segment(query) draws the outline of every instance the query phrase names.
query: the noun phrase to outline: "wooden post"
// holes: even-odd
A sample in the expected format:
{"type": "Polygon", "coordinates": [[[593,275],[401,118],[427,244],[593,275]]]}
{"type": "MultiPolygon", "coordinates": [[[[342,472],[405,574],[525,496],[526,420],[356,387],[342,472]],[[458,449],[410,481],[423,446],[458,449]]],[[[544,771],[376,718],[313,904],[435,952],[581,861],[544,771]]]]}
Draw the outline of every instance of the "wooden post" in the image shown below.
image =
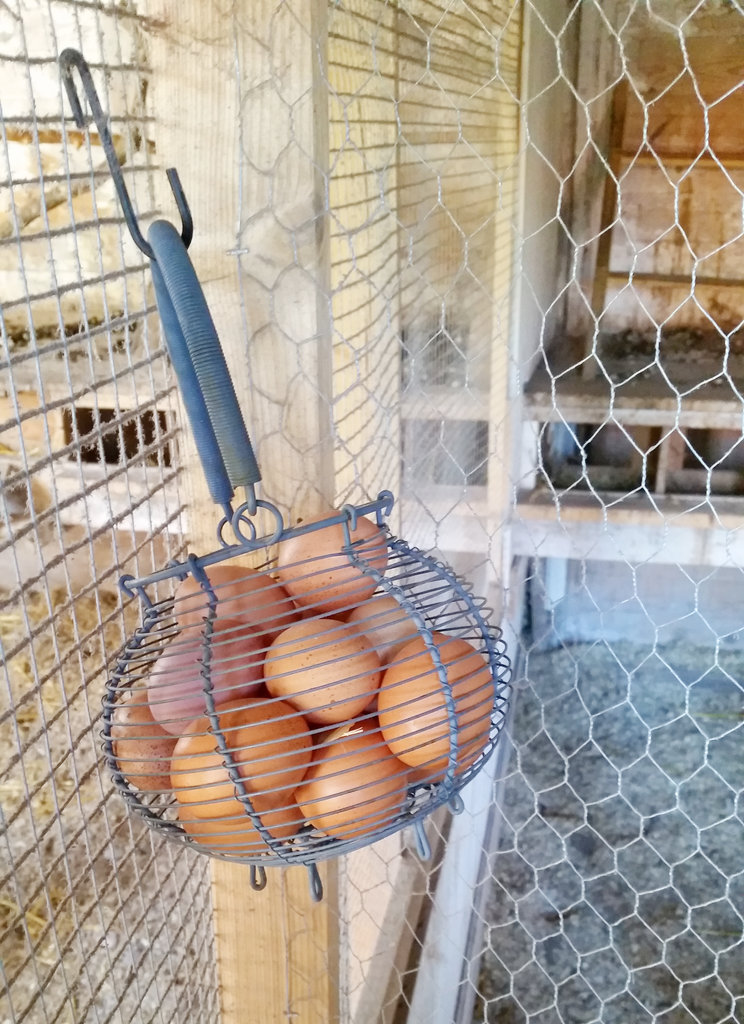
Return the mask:
{"type": "Polygon", "coordinates": [[[654,487],[654,491],[658,494],[664,494],[667,490],[670,474],[682,469],[687,448],[685,433],[680,427],[669,432],[662,440],[659,448],[654,487]]]}
{"type": "MultiPolygon", "coordinates": [[[[318,513],[334,497],[330,413],[331,366],[326,296],[327,268],[324,168],[327,157],[327,116],[317,60],[324,47],[325,7],[317,0],[219,0],[205,5],[196,0],[146,0],[148,55],[152,71],[148,97],[154,117],[153,138],[162,165],[177,167],[193,214],[195,234],[190,253],[213,316],[266,480],[261,492],[290,516],[318,513]]],[[[266,892],[251,891],[248,867],[214,860],[212,873],[215,938],[223,1024],[256,1024],[291,1019],[296,1024],[328,1024],[338,1019],[338,919],[335,863],[322,864],[325,900],[312,905],[305,871],[300,867],[270,869],[266,892]]],[[[181,444],[183,475],[189,496],[189,544],[198,554],[215,548],[217,513],[210,501],[188,430],[181,444]]],[[[160,207],[168,215],[174,204],[166,198],[160,207]]]]}
{"type": "MultiPolygon", "coordinates": [[[[595,271],[601,260],[598,250],[602,237],[602,225],[610,223],[614,217],[616,193],[608,196],[605,187],[608,177],[607,166],[612,145],[611,134],[613,119],[612,105],[617,96],[611,87],[621,70],[614,38],[606,25],[618,25],[619,11],[616,0],[606,0],[601,9],[593,5],[582,5],[577,12],[576,65],[575,69],[577,94],[583,98],[592,97],[591,107],[586,109],[591,121],[580,111],[576,121],[572,143],[573,151],[565,152],[565,161],[561,161],[561,174],[568,174],[579,152],[583,152],[572,176],[572,204],[569,213],[573,236],[580,241],[578,287],[570,289],[567,294],[564,334],[570,338],[591,339],[595,329],[596,309],[602,306],[603,296],[594,287],[595,271]],[[587,131],[607,157],[602,160],[591,147],[587,147],[587,131]]],[[[612,166],[612,173],[617,178],[620,164],[612,166]]],[[[585,377],[592,378],[592,369],[584,370],[585,377]]],[[[566,267],[563,273],[570,274],[570,268],[566,267]]]]}
{"type": "Polygon", "coordinates": [[[376,4],[375,47],[370,46],[365,19],[369,6],[366,0],[349,0],[332,11],[329,24],[328,75],[332,98],[329,104],[329,145],[332,162],[328,180],[330,205],[334,212],[330,229],[331,304],[334,336],[333,357],[334,418],[340,438],[335,454],[336,493],[345,501],[365,500],[384,488],[400,495],[400,350],[395,267],[400,243],[395,205],[398,188],[396,161],[390,157],[396,150],[399,130],[394,99],[398,55],[397,7],[376,4]]]}
{"type": "Polygon", "coordinates": [[[500,23],[505,23],[500,50],[500,72],[511,91],[501,90],[497,97],[495,113],[498,119],[499,131],[498,137],[500,175],[494,198],[494,223],[492,277],[492,307],[489,382],[489,445],[487,501],[489,512],[488,528],[489,560],[487,571],[488,596],[498,620],[504,617],[503,595],[511,576],[511,555],[505,526],[511,514],[511,454],[516,442],[519,409],[518,398],[510,382],[511,363],[518,349],[515,339],[518,311],[512,292],[515,274],[512,226],[518,213],[518,190],[521,185],[519,151],[521,141],[519,111],[511,95],[521,88],[523,31],[523,11],[507,20],[508,4],[500,12],[500,23]]]}

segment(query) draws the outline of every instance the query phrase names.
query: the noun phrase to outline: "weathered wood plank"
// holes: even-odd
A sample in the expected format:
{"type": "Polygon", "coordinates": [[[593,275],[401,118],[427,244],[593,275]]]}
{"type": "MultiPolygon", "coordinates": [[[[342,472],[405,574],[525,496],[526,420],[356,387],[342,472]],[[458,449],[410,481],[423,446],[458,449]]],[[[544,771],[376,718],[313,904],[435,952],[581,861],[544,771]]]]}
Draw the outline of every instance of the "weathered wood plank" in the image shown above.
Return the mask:
{"type": "Polygon", "coordinates": [[[525,395],[524,408],[526,417],[539,422],[602,423],[611,415],[614,420],[623,424],[667,427],[741,429],[744,414],[741,401],[728,389],[709,384],[701,385],[695,393],[678,396],[671,390],[650,382],[616,391],[610,407],[609,387],[603,378],[596,388],[581,388],[572,381],[558,384],[554,398],[550,390],[532,390],[525,395]],[[728,392],[728,397],[721,397],[721,391],[728,392]]]}
{"type": "MultiPolygon", "coordinates": [[[[290,515],[318,513],[332,497],[332,453],[329,428],[330,370],[327,301],[328,248],[324,229],[323,166],[327,158],[326,115],[318,75],[318,53],[324,49],[325,7],[317,0],[202,3],[148,0],[152,77],[149,97],[158,119],[153,131],[165,162],[178,168],[195,220],[195,238],[190,251],[218,331],[267,478],[263,492],[290,515]]],[[[323,903],[311,905],[305,870],[297,867],[271,870],[267,892],[251,891],[248,866],[215,861],[212,868],[214,925],[223,1024],[256,1024],[292,1018],[298,1024],[328,1024],[338,1019],[338,946],[337,867],[331,860],[321,870],[327,894],[323,903]]],[[[189,487],[190,542],[198,552],[215,548],[215,515],[188,435],[181,454],[189,487]]]]}
{"type": "Polygon", "coordinates": [[[400,457],[398,304],[394,271],[398,247],[398,224],[389,198],[397,196],[397,167],[394,156],[398,133],[395,108],[397,15],[394,8],[375,4],[374,48],[370,46],[363,15],[371,6],[361,0],[353,0],[330,12],[327,69],[329,89],[329,204],[334,216],[330,219],[330,305],[333,324],[333,415],[340,442],[334,452],[335,490],[338,501],[364,501],[384,488],[399,493],[400,457]]]}
{"type": "MultiPolygon", "coordinates": [[[[699,427],[741,429],[744,422],[744,407],[738,393],[723,376],[723,356],[703,352],[690,359],[675,359],[673,352],[667,355],[662,341],[659,359],[665,368],[662,375],[652,353],[644,370],[642,357],[604,356],[600,353],[605,372],[589,379],[581,377],[581,352],[575,340],[562,338],[546,353],[546,362],[538,366],[524,390],[524,418],[540,422],[603,423],[610,416],[618,422],[629,425],[699,427]]],[[[732,354],[726,361],[727,372],[735,383],[744,379],[744,358],[732,354]]]]}
{"type": "Polygon", "coordinates": [[[662,494],[667,490],[670,474],[682,468],[684,458],[687,448],[685,437],[681,431],[673,430],[661,441],[658,457],[655,481],[655,491],[662,494]]]}
{"type": "MultiPolygon", "coordinates": [[[[481,22],[506,45],[499,51],[498,76],[479,98],[497,126],[490,166],[493,175],[490,183],[476,172],[471,208],[461,222],[461,209],[442,200],[455,218],[483,244],[468,251],[467,264],[486,286],[466,298],[470,300],[463,310],[470,340],[468,375],[488,397],[482,404],[471,400],[473,414],[480,417],[487,400],[487,486],[463,488],[430,488],[417,490],[421,514],[429,514],[436,525],[436,544],[441,551],[470,557],[482,567],[480,584],[493,602],[496,622],[508,617],[503,598],[508,579],[511,551],[506,524],[510,499],[511,452],[518,436],[519,401],[511,401],[510,361],[518,347],[520,304],[514,293],[513,226],[525,213],[519,209],[520,176],[525,170],[518,156],[521,143],[519,109],[513,98],[522,91],[520,59],[523,26],[521,12],[506,2],[493,3],[481,22]],[[477,215],[488,221],[488,232],[478,231],[477,215]]],[[[458,991],[466,970],[464,962],[471,931],[474,890],[478,879],[492,798],[495,758],[462,793],[467,811],[451,820],[407,1017],[410,1024],[449,1024],[456,1019],[458,991]]],[[[463,135],[467,138],[467,119],[463,117],[463,135]]],[[[450,413],[454,403],[444,401],[450,413]]],[[[455,407],[462,409],[463,395],[455,407]]]]}
{"type": "Polygon", "coordinates": [[[744,499],[727,497],[714,497],[710,502],[702,495],[689,496],[675,495],[654,496],[653,503],[648,496],[607,494],[601,502],[591,493],[571,492],[556,496],[541,488],[528,493],[520,492],[515,516],[532,521],[559,516],[565,522],[609,521],[638,526],[647,525],[665,520],[684,520],[685,525],[696,528],[705,528],[715,524],[730,529],[738,529],[741,523],[741,511],[744,499]]]}
{"type": "Polygon", "coordinates": [[[671,152],[654,147],[654,152],[642,150],[640,151],[624,150],[621,155],[623,162],[630,163],[640,167],[652,167],[658,169],[678,168],[685,169],[693,166],[697,169],[706,169],[711,170],[723,168],[730,170],[739,170],[744,169],[744,158],[737,153],[729,152],[721,148],[717,148],[715,154],[696,152],[691,150],[686,152],[671,152]]]}
{"type": "MultiPolygon", "coordinates": [[[[688,290],[692,289],[693,283],[693,278],[692,274],[653,272],[642,272],[613,270],[605,274],[606,281],[616,284],[624,283],[666,285],[682,287],[688,290]]],[[[725,288],[732,287],[744,290],[744,278],[711,277],[704,275],[695,275],[694,280],[695,288],[725,288]]]]}
{"type": "MultiPolygon", "coordinates": [[[[610,113],[609,149],[598,227],[599,237],[597,244],[596,260],[590,300],[592,312],[597,319],[604,309],[610,269],[610,256],[612,245],[612,228],[617,215],[618,191],[618,176],[622,160],[621,152],[627,103],[628,83],[624,78],[615,86],[610,113]]],[[[593,376],[597,369],[595,361],[588,359],[583,364],[582,371],[585,378],[593,376]]],[[[584,356],[590,355],[592,341],[589,335],[585,340],[584,356]]]]}

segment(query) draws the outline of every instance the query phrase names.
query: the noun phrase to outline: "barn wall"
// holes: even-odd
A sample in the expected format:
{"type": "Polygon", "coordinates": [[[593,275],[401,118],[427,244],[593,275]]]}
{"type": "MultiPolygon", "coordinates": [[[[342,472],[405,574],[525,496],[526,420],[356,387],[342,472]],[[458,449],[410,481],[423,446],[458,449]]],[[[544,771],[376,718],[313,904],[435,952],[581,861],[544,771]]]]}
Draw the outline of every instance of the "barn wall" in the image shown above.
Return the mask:
{"type": "Polygon", "coordinates": [[[108,668],[136,626],[138,610],[121,604],[116,583],[123,572],[144,574],[182,553],[185,503],[179,485],[178,439],[172,384],[156,324],[145,258],[132,243],[117,205],[97,134],[74,129],[57,59],[65,45],[85,52],[105,109],[111,111],[114,143],[136,206],[143,214],[153,211],[154,157],[146,83],[149,70],[141,13],[132,5],[22,1],[0,9],[0,334],[0,849],[0,955],[3,977],[0,1018],[16,1022],[169,1019],[215,1021],[219,1015],[207,867],[132,819],[101,765],[100,720],[108,668]]]}
{"type": "MultiPolygon", "coordinates": [[[[624,116],[618,129],[616,161],[612,170],[618,181],[618,216],[623,224],[613,231],[609,259],[609,277],[600,330],[653,329],[655,324],[709,329],[713,323],[726,332],[740,325],[744,282],[742,275],[741,207],[744,173],[739,142],[744,103],[740,82],[741,58],[739,12],[728,7],[710,5],[696,16],[693,29],[687,33],[683,54],[674,20],[635,10],[622,27],[622,53],[616,43],[599,66],[595,86],[603,78],[613,85],[620,70],[630,79],[624,116]],[[692,298],[691,276],[694,272],[697,281],[692,298]],[[632,273],[633,287],[627,285],[632,273]]],[[[593,134],[602,133],[602,118],[607,116],[608,92],[603,103],[593,103],[589,112],[593,134]]],[[[582,282],[585,295],[591,297],[593,264],[586,263],[582,282]]],[[[590,234],[601,230],[595,205],[590,234]]],[[[603,159],[611,160],[608,148],[603,159]]]]}

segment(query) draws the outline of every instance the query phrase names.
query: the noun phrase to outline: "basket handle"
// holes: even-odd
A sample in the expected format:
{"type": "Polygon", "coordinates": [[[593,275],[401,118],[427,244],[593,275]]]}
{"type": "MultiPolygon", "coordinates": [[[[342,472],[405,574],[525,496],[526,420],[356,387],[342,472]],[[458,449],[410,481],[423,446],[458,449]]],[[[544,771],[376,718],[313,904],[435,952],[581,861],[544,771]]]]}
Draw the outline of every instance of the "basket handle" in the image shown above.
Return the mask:
{"type": "Polygon", "coordinates": [[[96,126],[132,239],[151,262],[156,298],[170,355],[177,377],[211,496],[222,507],[229,520],[232,516],[231,501],[236,487],[246,487],[248,512],[252,515],[256,508],[255,485],[261,477],[215,328],[200,285],[186,251],[194,234],[191,214],[176,171],[172,167],[166,172],[182,221],[181,234],[169,223],[161,220],[150,225],[147,242],[143,237],[130,199],[105,115],[95,88],[89,66],[80,52],[67,47],[60,55],[59,63],[64,84],[77,126],[84,129],[92,118],[96,126]],[[76,68],[92,114],[90,119],[86,117],[73,78],[76,68]]]}
{"type": "Polygon", "coordinates": [[[168,353],[179,384],[179,388],[212,500],[228,513],[234,490],[229,480],[215,434],[183,335],[158,264],[153,259],[151,267],[157,305],[165,336],[168,353]]]}
{"type": "Polygon", "coordinates": [[[261,477],[250,439],[245,426],[227,365],[203,292],[180,235],[169,221],[157,220],[150,226],[147,238],[153,253],[152,269],[158,306],[174,366],[173,349],[186,368],[183,378],[179,373],[179,382],[195,438],[198,430],[202,433],[202,445],[197,444],[205,475],[209,481],[213,469],[223,470],[233,488],[242,487],[252,490],[261,477]],[[212,430],[203,429],[205,413],[212,430]],[[217,452],[211,439],[216,440],[217,452]]]}

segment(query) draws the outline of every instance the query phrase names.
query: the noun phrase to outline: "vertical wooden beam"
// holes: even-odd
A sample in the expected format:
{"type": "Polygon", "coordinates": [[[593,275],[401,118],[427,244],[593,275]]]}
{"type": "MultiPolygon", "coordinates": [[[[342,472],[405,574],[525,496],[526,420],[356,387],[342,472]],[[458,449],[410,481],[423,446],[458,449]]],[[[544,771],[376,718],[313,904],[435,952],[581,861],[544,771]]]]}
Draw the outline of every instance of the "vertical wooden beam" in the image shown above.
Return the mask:
{"type": "MultiPolygon", "coordinates": [[[[327,255],[324,172],[327,155],[327,119],[319,62],[324,46],[325,6],[318,0],[212,0],[146,0],[148,58],[153,71],[148,96],[155,119],[152,133],[162,165],[177,167],[194,216],[195,236],[190,252],[218,330],[265,476],[262,494],[277,502],[287,515],[309,515],[321,510],[333,495],[330,401],[331,366],[327,309],[327,255]]],[[[251,891],[248,867],[214,860],[212,873],[215,942],[219,969],[222,1024],[256,1024],[290,1019],[296,1024],[328,1024],[338,1019],[338,907],[335,863],[322,865],[325,902],[311,904],[304,868],[271,869],[266,892],[251,891]]],[[[180,452],[189,500],[189,543],[198,553],[214,549],[217,515],[207,493],[188,430],[180,452]]],[[[167,197],[160,208],[172,211],[167,197]]]]}
{"type": "MultiPolygon", "coordinates": [[[[489,603],[495,610],[494,620],[503,624],[511,616],[503,597],[509,592],[511,551],[506,524],[510,515],[512,448],[517,442],[513,434],[516,400],[510,393],[510,334],[519,311],[513,305],[514,262],[513,225],[518,216],[520,130],[519,109],[511,97],[519,90],[523,34],[522,9],[515,13],[512,5],[500,0],[490,6],[491,30],[499,39],[499,73],[509,88],[500,90],[488,114],[494,137],[498,181],[494,183],[489,213],[494,217],[493,254],[491,261],[491,307],[486,321],[490,335],[488,501],[487,536],[484,540],[489,603]]],[[[464,957],[471,939],[474,892],[477,884],[492,803],[494,775],[498,761],[494,757],[462,792],[466,812],[452,818],[407,1018],[408,1024],[448,1024],[457,1019],[459,989],[468,969],[464,957]]]]}
{"type": "MultiPolygon", "coordinates": [[[[628,85],[627,79],[623,78],[615,87],[612,99],[609,145],[607,164],[600,217],[596,262],[591,295],[591,308],[596,322],[600,317],[604,309],[610,266],[613,226],[617,214],[618,196],[618,180],[622,163],[622,146],[627,105],[628,85]]],[[[593,377],[596,371],[596,362],[587,358],[582,368],[584,377],[593,377]]],[[[588,357],[591,353],[593,345],[592,337],[586,336],[583,356],[588,357]]]]}
{"type": "MultiPolygon", "coordinates": [[[[571,174],[572,207],[563,212],[569,219],[571,237],[577,240],[578,248],[568,253],[570,263],[578,261],[578,285],[568,290],[564,334],[571,338],[592,338],[595,326],[590,299],[596,264],[606,168],[604,160],[588,142],[598,145],[601,151],[609,152],[613,94],[612,87],[621,71],[620,56],[614,35],[607,26],[618,26],[621,14],[617,0],[605,0],[600,8],[593,4],[580,4],[572,23],[576,30],[576,46],[575,87],[580,98],[591,106],[578,107],[571,152],[566,153],[567,162],[560,165],[562,174],[571,174]]],[[[574,273],[572,266],[566,266],[564,273],[569,276],[574,273]]],[[[555,4],[551,7],[562,17],[555,4]]]]}
{"type": "Polygon", "coordinates": [[[329,202],[334,212],[330,234],[331,298],[334,345],[334,416],[338,437],[335,478],[337,494],[347,501],[363,500],[386,488],[399,495],[400,459],[399,387],[400,363],[396,265],[399,247],[398,224],[394,211],[397,198],[397,160],[391,157],[396,152],[399,132],[394,96],[397,61],[397,7],[374,3],[374,47],[370,44],[368,20],[370,12],[369,0],[346,0],[343,6],[334,6],[329,24],[328,75],[332,97],[329,107],[329,137],[330,147],[329,202]]]}
{"type": "Polygon", "coordinates": [[[654,483],[654,490],[657,495],[666,493],[670,474],[682,469],[687,448],[684,431],[678,428],[671,431],[662,439],[658,453],[658,458],[654,483]]]}
{"type": "Polygon", "coordinates": [[[523,167],[519,157],[521,145],[520,112],[512,97],[522,89],[523,9],[509,14],[508,5],[494,8],[494,23],[501,27],[500,50],[500,74],[509,88],[500,90],[492,116],[498,125],[499,179],[493,196],[494,214],[493,258],[491,283],[492,319],[489,375],[488,538],[487,596],[498,621],[503,615],[503,593],[509,579],[511,555],[505,526],[511,514],[511,503],[513,451],[518,443],[520,427],[518,397],[511,385],[512,361],[519,358],[517,341],[519,306],[514,300],[515,264],[513,238],[513,226],[520,216],[519,197],[523,167]]]}
{"type": "MultiPolygon", "coordinates": [[[[333,383],[335,428],[338,439],[335,452],[336,498],[357,502],[385,488],[400,496],[400,365],[396,262],[398,258],[397,165],[395,155],[399,131],[394,100],[398,56],[396,7],[366,0],[348,0],[342,5],[334,5],[329,16],[328,77],[331,98],[329,104],[329,203],[334,212],[330,233],[330,304],[333,320],[333,383]],[[374,46],[369,38],[371,11],[374,24],[374,46]]],[[[412,886],[421,879],[422,869],[400,832],[345,857],[339,871],[339,898],[344,910],[342,950],[340,960],[341,1017],[347,1024],[361,1024],[381,1020],[392,977],[399,986],[396,954],[409,931],[412,886]]],[[[392,513],[399,523],[399,504],[392,513]]]]}

